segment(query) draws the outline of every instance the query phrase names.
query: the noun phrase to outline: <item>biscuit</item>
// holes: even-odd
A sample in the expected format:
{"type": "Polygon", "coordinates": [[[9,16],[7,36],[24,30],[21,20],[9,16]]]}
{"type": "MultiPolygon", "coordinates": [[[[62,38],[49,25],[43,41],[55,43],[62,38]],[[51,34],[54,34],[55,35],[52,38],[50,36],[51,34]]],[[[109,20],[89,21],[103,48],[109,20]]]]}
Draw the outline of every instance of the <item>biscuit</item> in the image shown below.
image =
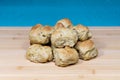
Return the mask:
{"type": "Polygon", "coordinates": [[[53,51],[55,64],[58,66],[64,67],[69,65],[74,64],[78,62],[79,58],[77,51],[73,48],[67,47],[63,48],[54,48],[53,51]]]}
{"type": "Polygon", "coordinates": [[[78,36],[76,31],[68,28],[62,27],[58,29],[53,32],[51,36],[51,42],[54,47],[58,47],[61,48],[66,46],[73,47],[76,43],[78,39],[78,36]]]}
{"type": "Polygon", "coordinates": [[[50,42],[50,38],[51,34],[52,33],[54,29],[52,27],[48,26],[43,27],[42,25],[38,24],[32,28],[29,34],[30,43],[33,44],[46,44],[50,42]]]}
{"type": "Polygon", "coordinates": [[[72,25],[71,21],[69,19],[65,18],[63,19],[62,19],[58,21],[57,22],[55,26],[55,30],[56,29],[61,26],[60,25],[60,24],[65,27],[68,28],[73,28],[72,25]]]}
{"type": "Polygon", "coordinates": [[[92,36],[91,32],[89,31],[88,27],[86,27],[82,25],[78,25],[73,28],[73,29],[77,31],[78,35],[78,39],[81,41],[84,41],[91,38],[92,36]]]}
{"type": "Polygon", "coordinates": [[[80,41],[76,44],[75,48],[78,50],[80,58],[84,60],[88,60],[93,58],[97,56],[98,54],[98,52],[92,40],[85,40],[87,41],[80,42],[80,41]]]}
{"type": "Polygon", "coordinates": [[[47,46],[43,46],[38,44],[34,44],[32,45],[28,48],[28,49],[26,53],[26,58],[31,61],[37,63],[42,63],[51,61],[53,58],[52,50],[51,47],[47,46]]]}

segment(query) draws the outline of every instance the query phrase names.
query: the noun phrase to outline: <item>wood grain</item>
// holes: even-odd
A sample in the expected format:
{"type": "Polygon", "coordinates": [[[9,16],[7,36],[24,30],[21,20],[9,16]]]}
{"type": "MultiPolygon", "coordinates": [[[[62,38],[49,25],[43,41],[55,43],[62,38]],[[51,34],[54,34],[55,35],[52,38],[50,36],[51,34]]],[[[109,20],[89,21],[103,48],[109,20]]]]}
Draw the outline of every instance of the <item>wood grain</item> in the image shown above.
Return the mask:
{"type": "Polygon", "coordinates": [[[63,68],[55,66],[56,65],[52,62],[47,63],[43,64],[39,63],[32,63],[25,59],[26,50],[29,46],[29,42],[28,35],[30,28],[31,27],[27,27],[21,28],[19,27],[15,28],[11,27],[13,28],[0,28],[0,80],[68,80],[66,79],[73,80],[120,80],[120,27],[114,27],[116,28],[110,27],[90,27],[91,32],[92,30],[93,35],[93,39],[98,49],[99,53],[98,57],[89,61],[85,61],[79,60],[79,62],[75,65],[63,68]]]}

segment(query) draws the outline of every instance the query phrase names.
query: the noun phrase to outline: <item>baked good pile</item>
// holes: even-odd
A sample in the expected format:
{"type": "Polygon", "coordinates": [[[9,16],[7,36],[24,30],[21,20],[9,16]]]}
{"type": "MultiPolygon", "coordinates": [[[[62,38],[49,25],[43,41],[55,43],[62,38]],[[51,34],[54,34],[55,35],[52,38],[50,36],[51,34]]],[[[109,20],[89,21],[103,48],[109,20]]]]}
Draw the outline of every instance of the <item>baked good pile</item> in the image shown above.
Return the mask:
{"type": "Polygon", "coordinates": [[[84,60],[89,60],[96,57],[98,54],[98,52],[95,46],[93,41],[91,39],[92,35],[88,27],[84,26],[80,24],[75,26],[73,26],[70,20],[66,18],[59,20],[55,25],[54,27],[48,26],[44,26],[40,24],[38,24],[32,27],[29,33],[29,37],[30,43],[31,44],[26,53],[26,58],[32,62],[39,63],[44,63],[52,61],[55,62],[56,65],[59,66],[63,67],[68,66],[72,64],[76,64],[79,60],[79,59],[84,60]]]}

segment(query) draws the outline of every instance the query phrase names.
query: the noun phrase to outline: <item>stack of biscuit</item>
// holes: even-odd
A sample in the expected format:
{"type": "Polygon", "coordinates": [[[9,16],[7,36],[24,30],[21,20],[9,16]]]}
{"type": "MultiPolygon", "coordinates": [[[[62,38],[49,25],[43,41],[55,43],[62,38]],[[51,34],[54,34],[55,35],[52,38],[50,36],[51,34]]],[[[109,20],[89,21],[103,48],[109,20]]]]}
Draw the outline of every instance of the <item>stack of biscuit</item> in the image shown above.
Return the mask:
{"type": "Polygon", "coordinates": [[[91,39],[92,35],[88,28],[88,27],[81,25],[73,26],[70,20],[66,18],[59,20],[55,25],[55,27],[45,26],[38,24],[32,27],[29,33],[29,37],[30,43],[31,44],[26,53],[26,58],[31,61],[37,63],[43,63],[51,61],[54,61],[57,66],[59,66],[64,67],[72,64],[76,64],[79,60],[80,59],[85,60],[89,60],[97,56],[98,54],[98,52],[94,44],[94,43],[91,39]]]}

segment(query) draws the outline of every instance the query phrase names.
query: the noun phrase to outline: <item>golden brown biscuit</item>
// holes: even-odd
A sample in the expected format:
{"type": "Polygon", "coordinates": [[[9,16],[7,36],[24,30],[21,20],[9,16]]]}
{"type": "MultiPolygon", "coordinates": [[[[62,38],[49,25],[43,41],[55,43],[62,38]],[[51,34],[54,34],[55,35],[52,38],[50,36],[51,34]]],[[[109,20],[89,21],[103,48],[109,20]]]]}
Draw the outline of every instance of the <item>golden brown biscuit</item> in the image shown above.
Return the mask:
{"type": "Polygon", "coordinates": [[[86,27],[82,25],[78,25],[73,28],[74,29],[77,31],[79,40],[82,41],[86,40],[92,37],[92,35],[88,28],[89,27],[86,27]]]}
{"type": "Polygon", "coordinates": [[[85,40],[87,41],[80,42],[80,41],[76,44],[75,48],[79,51],[79,55],[81,59],[86,60],[88,60],[97,56],[98,54],[98,52],[92,40],[85,40]]]}
{"type": "Polygon", "coordinates": [[[42,25],[38,24],[32,28],[29,34],[30,43],[33,44],[46,44],[50,42],[50,38],[52,31],[53,33],[53,28],[49,26],[47,26],[43,27],[42,25]]]}
{"type": "Polygon", "coordinates": [[[56,23],[55,28],[55,29],[59,29],[58,28],[63,26],[67,28],[73,28],[72,25],[71,21],[69,19],[65,18],[60,20],[56,23]]]}
{"type": "Polygon", "coordinates": [[[58,29],[53,32],[51,36],[51,42],[54,47],[60,47],[58,48],[62,47],[61,48],[66,46],[73,47],[76,43],[78,39],[78,36],[76,31],[68,28],[62,27],[58,29]]]}
{"type": "Polygon", "coordinates": [[[56,65],[59,66],[63,67],[66,66],[77,63],[79,59],[78,53],[77,52],[74,48],[66,47],[64,48],[54,48],[53,50],[54,56],[54,60],[56,65]]]}
{"type": "Polygon", "coordinates": [[[40,63],[41,61],[41,63],[51,61],[53,58],[52,50],[51,47],[47,46],[43,46],[38,44],[34,44],[32,45],[28,48],[28,49],[26,53],[26,58],[31,61],[36,63],[40,63]]]}

